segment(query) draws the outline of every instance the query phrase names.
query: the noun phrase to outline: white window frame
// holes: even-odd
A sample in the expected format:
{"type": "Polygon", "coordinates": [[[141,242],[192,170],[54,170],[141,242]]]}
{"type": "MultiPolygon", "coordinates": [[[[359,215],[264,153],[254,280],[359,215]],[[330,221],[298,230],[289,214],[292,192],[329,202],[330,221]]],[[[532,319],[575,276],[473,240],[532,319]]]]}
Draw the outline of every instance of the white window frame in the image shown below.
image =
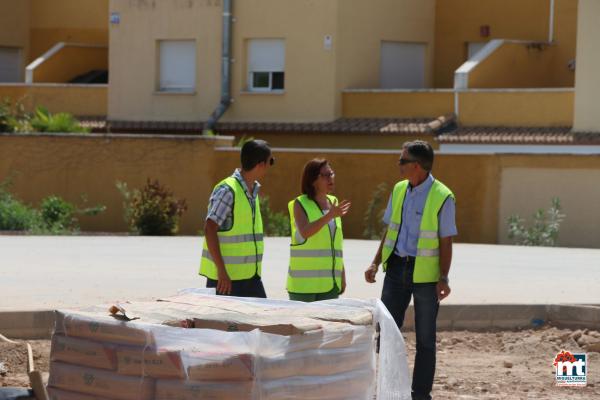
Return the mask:
{"type": "Polygon", "coordinates": [[[285,71],[253,71],[249,73],[249,87],[251,91],[258,92],[281,92],[285,90],[285,71]],[[260,87],[254,86],[254,74],[260,74],[264,73],[268,74],[268,80],[269,82],[268,87],[260,87]],[[282,73],[284,77],[284,88],[273,88],[273,73],[282,73]]]}
{"type": "Polygon", "coordinates": [[[248,59],[247,90],[253,92],[271,93],[270,92],[280,93],[285,91],[285,39],[249,39],[247,43],[248,59]],[[279,65],[272,67],[264,67],[262,66],[256,67],[252,64],[260,64],[262,63],[253,59],[253,45],[260,45],[266,46],[270,45],[275,48],[279,47],[283,53],[279,56],[275,55],[273,63],[279,65]],[[254,80],[255,74],[259,74],[268,73],[268,87],[256,86],[254,84],[254,80]],[[273,75],[277,73],[283,73],[283,88],[273,88],[273,75]]]}
{"type": "Polygon", "coordinates": [[[197,45],[195,39],[175,39],[177,40],[166,39],[166,40],[157,40],[158,63],[157,86],[156,90],[160,93],[170,93],[193,94],[196,92],[197,78],[197,45]],[[194,63],[187,67],[192,69],[191,74],[187,77],[191,83],[187,85],[175,85],[171,86],[163,84],[163,73],[165,68],[164,64],[167,60],[164,57],[169,55],[164,53],[168,51],[163,48],[163,45],[168,43],[177,44],[184,44],[193,48],[193,54],[185,61],[194,63]]]}

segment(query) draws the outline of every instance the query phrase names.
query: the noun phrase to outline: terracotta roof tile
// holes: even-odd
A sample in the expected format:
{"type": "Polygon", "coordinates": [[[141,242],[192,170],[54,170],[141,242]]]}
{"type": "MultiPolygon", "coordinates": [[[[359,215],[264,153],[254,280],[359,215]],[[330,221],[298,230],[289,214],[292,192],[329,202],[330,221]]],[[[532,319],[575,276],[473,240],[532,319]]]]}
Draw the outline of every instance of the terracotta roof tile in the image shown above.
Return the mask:
{"type": "MultiPolygon", "coordinates": [[[[271,132],[317,134],[322,133],[404,135],[419,134],[437,134],[436,141],[446,144],[536,144],[559,145],[600,145],[600,133],[580,132],[572,132],[570,127],[493,127],[487,126],[454,128],[454,117],[450,115],[431,119],[369,118],[343,118],[330,122],[311,122],[307,123],[285,122],[222,122],[217,125],[217,130],[224,134],[271,132]]],[[[102,117],[79,117],[80,123],[94,132],[147,133],[201,133],[204,127],[204,122],[166,121],[108,121],[102,117]]]]}
{"type": "Polygon", "coordinates": [[[586,133],[573,133],[570,127],[460,127],[450,132],[446,132],[437,136],[436,140],[441,143],[446,144],[537,144],[560,145],[591,144],[600,144],[600,134],[586,133]]]}
{"type": "Polygon", "coordinates": [[[262,123],[240,122],[235,123],[227,122],[217,124],[217,130],[224,133],[261,132],[276,132],[321,133],[378,134],[400,134],[433,133],[437,130],[453,121],[452,117],[441,117],[436,119],[410,119],[358,118],[341,118],[332,122],[310,123],[262,123]]]}
{"type": "MultiPolygon", "coordinates": [[[[225,134],[270,132],[315,134],[322,133],[373,134],[433,134],[438,130],[454,122],[454,118],[450,115],[437,118],[404,119],[398,118],[342,118],[329,122],[309,122],[305,123],[291,122],[222,122],[217,124],[216,131],[225,134]]],[[[142,132],[155,133],[159,131],[178,132],[202,132],[205,122],[135,121],[104,121],[104,125],[91,119],[81,121],[90,126],[95,123],[112,132],[142,132]]]]}

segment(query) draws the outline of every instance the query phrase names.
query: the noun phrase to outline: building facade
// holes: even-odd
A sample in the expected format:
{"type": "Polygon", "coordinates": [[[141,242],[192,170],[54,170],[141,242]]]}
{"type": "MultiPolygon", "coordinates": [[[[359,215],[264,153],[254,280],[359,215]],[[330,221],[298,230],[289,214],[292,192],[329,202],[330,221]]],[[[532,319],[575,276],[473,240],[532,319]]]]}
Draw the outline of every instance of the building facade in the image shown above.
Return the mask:
{"type": "MultiPolygon", "coordinates": [[[[341,90],[348,87],[379,87],[380,68],[387,74],[383,79],[392,83],[402,75],[389,73],[387,65],[380,66],[380,52],[383,48],[391,62],[405,54],[416,54],[418,68],[408,66],[419,80],[419,86],[430,86],[432,82],[435,2],[431,0],[374,0],[367,2],[354,0],[309,1],[284,0],[247,0],[233,2],[233,18],[231,84],[233,102],[222,121],[261,121],[276,122],[331,121],[341,115],[341,90]]],[[[222,12],[221,1],[205,0],[148,2],[111,0],[111,12],[120,22],[110,26],[111,76],[109,94],[109,120],[205,121],[214,110],[221,97],[221,68],[222,12]],[[135,58],[128,55],[134,47],[136,52],[135,58]]]]}
{"type": "Polygon", "coordinates": [[[36,82],[67,83],[93,70],[107,71],[108,63],[108,0],[0,0],[0,83],[7,82],[15,83],[24,82],[29,79],[30,83],[36,82]],[[32,66],[37,59],[39,66],[32,66]]]}

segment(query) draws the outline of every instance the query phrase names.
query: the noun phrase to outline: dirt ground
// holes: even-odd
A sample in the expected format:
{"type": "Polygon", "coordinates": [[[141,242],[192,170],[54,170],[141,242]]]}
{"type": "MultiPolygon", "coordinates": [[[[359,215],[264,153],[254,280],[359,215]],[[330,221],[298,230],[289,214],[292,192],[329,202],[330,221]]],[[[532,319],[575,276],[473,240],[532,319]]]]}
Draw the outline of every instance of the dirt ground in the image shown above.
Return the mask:
{"type": "MultiPolygon", "coordinates": [[[[438,332],[438,345],[436,378],[434,383],[433,398],[437,400],[449,399],[579,399],[583,400],[600,399],[600,333],[596,331],[559,329],[547,326],[537,330],[509,331],[478,333],[462,331],[438,332]],[[588,354],[588,386],[583,388],[556,387],[555,382],[554,357],[562,350],[588,354]]],[[[415,351],[414,333],[405,334],[411,369],[415,351]]]]}
{"type": "MultiPolygon", "coordinates": [[[[0,387],[29,387],[29,379],[27,373],[27,353],[26,342],[17,340],[17,344],[6,343],[0,341],[0,387]]],[[[28,342],[32,345],[35,368],[43,372],[46,379],[49,368],[50,341],[46,340],[36,340],[28,342]]]]}
{"type": "MultiPolygon", "coordinates": [[[[438,365],[434,387],[433,396],[436,400],[451,399],[572,399],[579,400],[600,399],[600,332],[595,331],[559,329],[547,326],[537,330],[488,332],[482,333],[459,331],[438,333],[438,365]],[[562,350],[573,352],[588,352],[588,385],[584,388],[555,387],[553,363],[554,356],[562,350]]],[[[0,362],[7,370],[3,373],[0,365],[0,386],[28,386],[28,379],[26,373],[26,349],[23,341],[16,345],[0,342],[0,362]]],[[[32,341],[36,368],[47,373],[48,369],[50,346],[49,341],[32,341]]],[[[405,333],[410,363],[411,367],[415,350],[414,333],[405,333]]]]}

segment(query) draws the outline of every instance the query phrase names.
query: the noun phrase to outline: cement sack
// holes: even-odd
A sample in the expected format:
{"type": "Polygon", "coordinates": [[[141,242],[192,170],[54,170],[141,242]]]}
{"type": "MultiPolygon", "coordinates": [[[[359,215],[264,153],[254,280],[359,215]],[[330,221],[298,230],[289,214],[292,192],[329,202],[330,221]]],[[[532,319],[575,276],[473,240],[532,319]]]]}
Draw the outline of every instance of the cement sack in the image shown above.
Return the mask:
{"type": "Polygon", "coordinates": [[[151,325],[134,322],[121,321],[109,316],[81,312],[73,313],[67,313],[60,311],[56,311],[55,333],[70,337],[86,338],[100,342],[107,342],[117,344],[125,344],[142,346],[153,343],[151,325]]]}
{"type": "Polygon", "coordinates": [[[256,375],[256,355],[249,353],[242,353],[236,352],[226,353],[216,349],[212,352],[184,352],[185,362],[187,366],[188,378],[193,381],[238,381],[253,380],[256,375]]]}
{"type": "Polygon", "coordinates": [[[158,335],[155,331],[156,340],[161,344],[158,348],[150,347],[118,347],[117,352],[119,373],[125,375],[147,376],[165,379],[173,378],[197,380],[252,380],[255,375],[255,359],[258,352],[258,338],[257,334],[238,332],[223,333],[211,330],[181,329],[173,328],[158,335]]]}
{"type": "Polygon", "coordinates": [[[152,400],[154,397],[154,380],[150,378],[128,377],[119,375],[113,372],[66,364],[58,362],[52,362],[50,366],[50,375],[48,385],[51,388],[55,388],[95,396],[105,397],[116,400],[152,400]]]}
{"type": "Polygon", "coordinates": [[[335,322],[327,322],[323,324],[321,329],[305,332],[299,335],[290,336],[289,341],[286,346],[286,351],[293,352],[314,349],[325,349],[344,348],[358,345],[374,341],[375,331],[374,326],[353,326],[348,324],[335,322]]]}
{"type": "Polygon", "coordinates": [[[201,399],[206,400],[253,400],[258,398],[254,393],[254,382],[250,381],[228,382],[203,382],[187,381],[165,380],[158,380],[156,383],[156,395],[155,400],[197,400],[201,399]]]}
{"type": "Polygon", "coordinates": [[[139,376],[147,376],[155,378],[177,378],[181,379],[186,378],[186,373],[181,358],[181,352],[178,350],[160,349],[139,347],[131,347],[119,346],[116,351],[118,366],[117,370],[119,374],[124,375],[139,376]]]}
{"type": "Polygon", "coordinates": [[[53,361],[61,361],[67,363],[83,366],[109,370],[115,370],[117,367],[116,349],[114,345],[104,343],[81,339],[55,334],[52,338],[50,359],[53,361]]]}

